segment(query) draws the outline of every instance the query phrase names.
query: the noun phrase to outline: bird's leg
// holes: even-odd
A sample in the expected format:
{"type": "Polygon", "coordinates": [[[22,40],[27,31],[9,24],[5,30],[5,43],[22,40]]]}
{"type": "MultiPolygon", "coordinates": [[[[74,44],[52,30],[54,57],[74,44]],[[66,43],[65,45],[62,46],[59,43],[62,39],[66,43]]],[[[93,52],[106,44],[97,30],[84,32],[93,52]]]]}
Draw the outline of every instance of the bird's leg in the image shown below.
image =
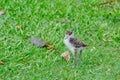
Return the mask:
{"type": "Polygon", "coordinates": [[[80,64],[81,63],[81,59],[80,59],[82,52],[82,51],[81,49],[78,57],[78,63],[80,64]]]}
{"type": "Polygon", "coordinates": [[[74,63],[72,67],[72,68],[76,68],[76,56],[77,52],[75,48],[74,53],[74,63]]]}

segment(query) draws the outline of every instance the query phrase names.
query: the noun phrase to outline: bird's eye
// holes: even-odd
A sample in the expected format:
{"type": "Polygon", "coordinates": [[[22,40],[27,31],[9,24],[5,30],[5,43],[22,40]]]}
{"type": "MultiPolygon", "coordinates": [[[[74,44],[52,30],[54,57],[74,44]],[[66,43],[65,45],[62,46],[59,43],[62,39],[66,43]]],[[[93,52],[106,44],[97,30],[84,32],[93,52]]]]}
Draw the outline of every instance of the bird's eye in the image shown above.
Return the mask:
{"type": "Polygon", "coordinates": [[[73,34],[72,33],[71,31],[69,35],[73,34]]]}

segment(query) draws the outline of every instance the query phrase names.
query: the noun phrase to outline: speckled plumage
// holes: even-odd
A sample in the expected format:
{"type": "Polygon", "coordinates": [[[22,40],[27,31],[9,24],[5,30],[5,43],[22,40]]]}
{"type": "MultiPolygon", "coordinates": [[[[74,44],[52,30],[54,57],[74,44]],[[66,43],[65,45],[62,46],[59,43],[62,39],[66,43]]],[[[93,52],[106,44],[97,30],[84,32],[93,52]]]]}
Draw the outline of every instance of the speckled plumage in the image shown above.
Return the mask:
{"type": "Polygon", "coordinates": [[[75,48],[86,47],[86,45],[82,42],[75,38],[70,38],[70,42],[75,48]]]}

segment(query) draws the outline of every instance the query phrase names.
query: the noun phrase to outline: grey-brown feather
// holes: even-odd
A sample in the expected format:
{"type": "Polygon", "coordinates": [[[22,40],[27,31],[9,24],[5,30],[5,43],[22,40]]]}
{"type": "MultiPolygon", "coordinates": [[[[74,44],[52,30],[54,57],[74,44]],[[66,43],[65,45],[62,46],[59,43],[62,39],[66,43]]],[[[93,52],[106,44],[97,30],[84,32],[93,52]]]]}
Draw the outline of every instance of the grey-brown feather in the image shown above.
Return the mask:
{"type": "Polygon", "coordinates": [[[87,45],[75,38],[70,38],[70,42],[74,47],[78,48],[82,47],[86,47],[87,45]]]}

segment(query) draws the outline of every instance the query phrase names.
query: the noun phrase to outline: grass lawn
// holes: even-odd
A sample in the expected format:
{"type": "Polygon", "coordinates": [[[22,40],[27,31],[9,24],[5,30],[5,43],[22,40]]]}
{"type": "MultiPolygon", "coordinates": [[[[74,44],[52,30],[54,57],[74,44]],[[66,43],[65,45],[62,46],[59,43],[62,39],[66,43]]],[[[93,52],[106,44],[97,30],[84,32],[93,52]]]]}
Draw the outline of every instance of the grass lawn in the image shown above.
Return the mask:
{"type": "Polygon", "coordinates": [[[120,2],[115,2],[104,4],[99,4],[110,0],[53,0],[0,0],[0,10],[4,10],[4,14],[0,15],[0,60],[6,63],[4,65],[0,65],[0,80],[120,80],[120,2]],[[63,42],[64,34],[67,29],[72,30],[77,38],[85,42],[89,47],[85,48],[81,57],[81,64],[77,66],[76,70],[71,68],[73,62],[73,57],[71,53],[71,60],[67,63],[60,55],[64,52],[69,50],[66,47],[63,42]],[[55,50],[49,50],[46,48],[40,48],[33,45],[27,40],[32,37],[36,37],[40,40],[45,42],[49,42],[58,49],[60,53],[55,50]],[[18,29],[17,26],[22,26],[18,29]]]}

